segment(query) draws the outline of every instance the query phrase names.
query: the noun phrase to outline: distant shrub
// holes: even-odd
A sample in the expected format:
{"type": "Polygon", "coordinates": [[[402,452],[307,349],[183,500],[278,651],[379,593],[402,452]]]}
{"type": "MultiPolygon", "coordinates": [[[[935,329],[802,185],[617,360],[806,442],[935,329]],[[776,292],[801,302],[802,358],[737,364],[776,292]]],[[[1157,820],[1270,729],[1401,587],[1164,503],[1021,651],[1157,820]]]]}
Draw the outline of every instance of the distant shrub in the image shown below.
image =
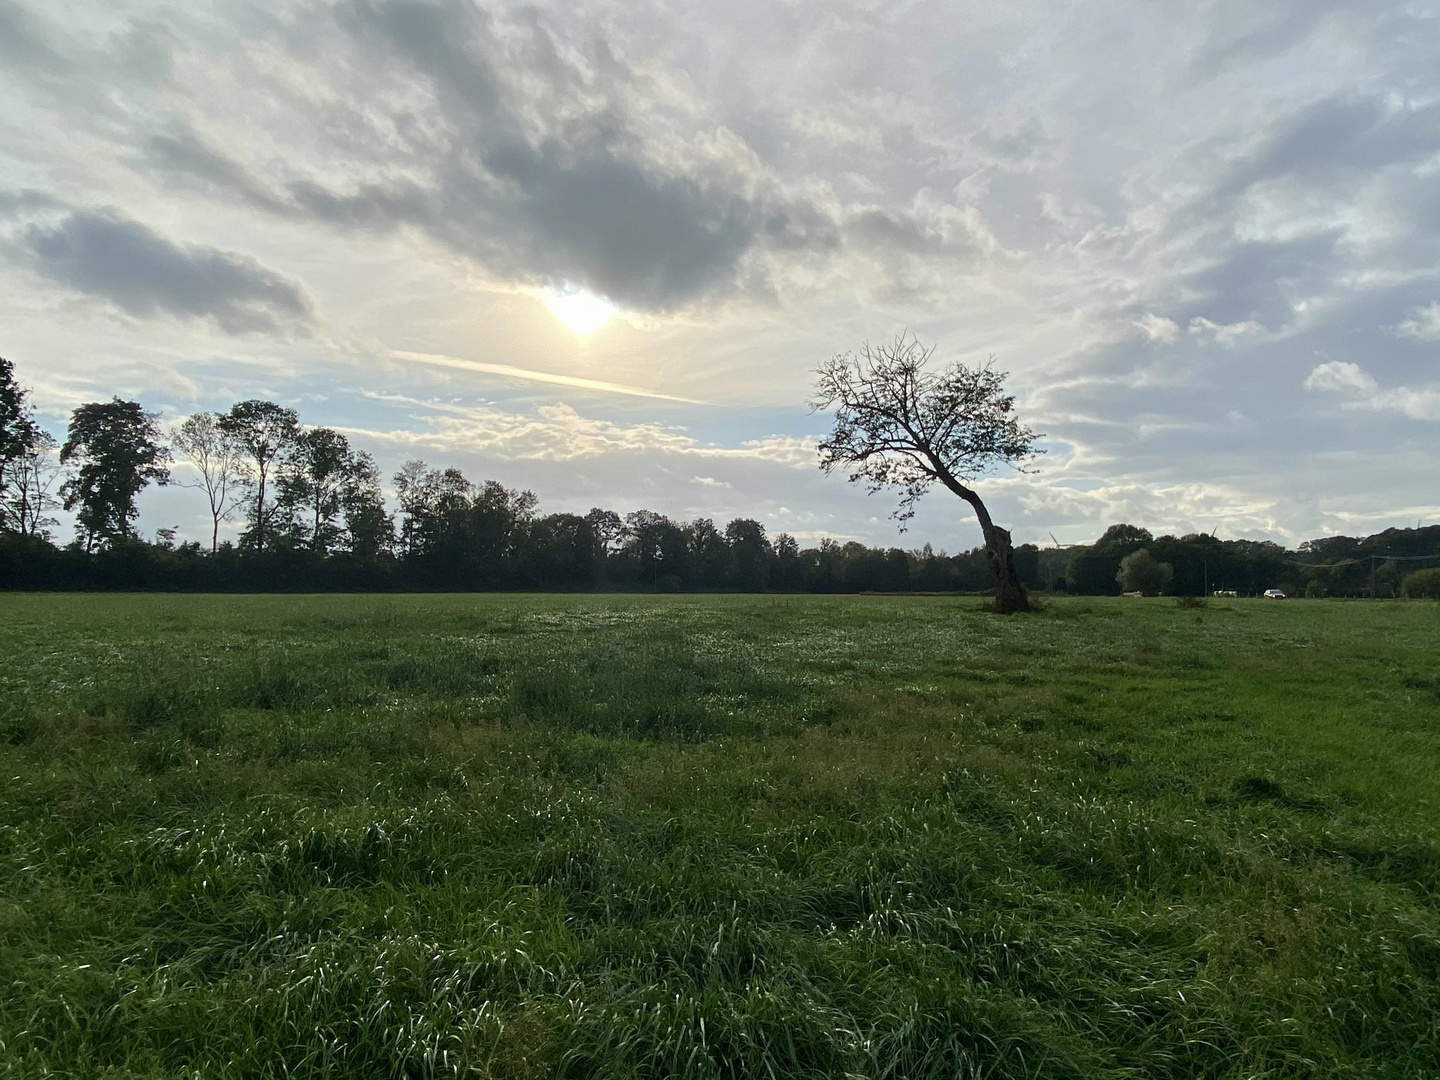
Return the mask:
{"type": "Polygon", "coordinates": [[[1316,580],[1312,580],[1305,585],[1304,596],[1311,599],[1324,598],[1328,596],[1328,590],[1322,582],[1316,580]]]}
{"type": "Polygon", "coordinates": [[[1185,609],[1197,609],[1206,607],[1208,603],[1207,598],[1199,596],[1191,596],[1188,595],[1176,597],[1176,603],[1178,607],[1185,609]]]}
{"type": "Polygon", "coordinates": [[[1173,576],[1173,565],[1157,561],[1147,548],[1127,554],[1121,561],[1116,578],[1124,591],[1155,595],[1163,592],[1173,576]]]}
{"type": "Polygon", "coordinates": [[[1413,572],[1404,578],[1401,585],[1401,592],[1404,597],[1413,599],[1420,598],[1440,599],[1440,568],[1429,568],[1413,572]]]}

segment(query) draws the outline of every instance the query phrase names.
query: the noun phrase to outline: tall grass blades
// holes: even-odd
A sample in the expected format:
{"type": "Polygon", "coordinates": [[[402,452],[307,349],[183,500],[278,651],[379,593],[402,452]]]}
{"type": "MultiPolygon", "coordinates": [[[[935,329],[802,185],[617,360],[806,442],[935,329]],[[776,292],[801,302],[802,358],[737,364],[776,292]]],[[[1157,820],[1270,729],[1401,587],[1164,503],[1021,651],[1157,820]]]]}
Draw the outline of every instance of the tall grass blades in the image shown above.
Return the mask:
{"type": "Polygon", "coordinates": [[[983,616],[974,601],[937,597],[202,597],[12,596],[0,621],[0,1023],[0,1077],[571,1077],[1200,1078],[1440,1076],[1440,839],[1435,612],[1424,605],[1219,601],[1182,611],[1167,599],[1057,601],[1022,623],[983,616]]]}

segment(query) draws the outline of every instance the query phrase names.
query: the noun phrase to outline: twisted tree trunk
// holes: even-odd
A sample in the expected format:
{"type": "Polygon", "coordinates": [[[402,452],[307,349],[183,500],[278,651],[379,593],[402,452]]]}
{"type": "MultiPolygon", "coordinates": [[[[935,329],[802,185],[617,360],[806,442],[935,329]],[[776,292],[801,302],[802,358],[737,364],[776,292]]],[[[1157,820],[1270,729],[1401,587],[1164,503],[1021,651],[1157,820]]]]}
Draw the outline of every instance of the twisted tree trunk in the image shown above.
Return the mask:
{"type": "Polygon", "coordinates": [[[1026,591],[1018,576],[1015,566],[1011,536],[1007,530],[995,525],[979,495],[946,471],[939,478],[949,489],[967,502],[976,513],[985,540],[987,559],[995,587],[994,610],[1000,614],[1024,613],[1033,610],[1026,591]]]}

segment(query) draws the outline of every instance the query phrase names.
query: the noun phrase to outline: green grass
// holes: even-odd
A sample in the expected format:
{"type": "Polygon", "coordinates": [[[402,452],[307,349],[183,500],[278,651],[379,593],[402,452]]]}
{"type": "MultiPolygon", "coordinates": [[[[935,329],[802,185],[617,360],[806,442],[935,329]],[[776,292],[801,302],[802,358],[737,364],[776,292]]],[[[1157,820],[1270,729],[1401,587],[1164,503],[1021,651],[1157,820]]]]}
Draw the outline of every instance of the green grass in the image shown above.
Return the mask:
{"type": "Polygon", "coordinates": [[[1037,617],[988,617],[974,600],[934,597],[257,597],[0,595],[0,1076],[153,1077],[1433,1077],[1440,1068],[1440,604],[1228,601],[1189,611],[1165,600],[1057,600],[1037,617]]]}

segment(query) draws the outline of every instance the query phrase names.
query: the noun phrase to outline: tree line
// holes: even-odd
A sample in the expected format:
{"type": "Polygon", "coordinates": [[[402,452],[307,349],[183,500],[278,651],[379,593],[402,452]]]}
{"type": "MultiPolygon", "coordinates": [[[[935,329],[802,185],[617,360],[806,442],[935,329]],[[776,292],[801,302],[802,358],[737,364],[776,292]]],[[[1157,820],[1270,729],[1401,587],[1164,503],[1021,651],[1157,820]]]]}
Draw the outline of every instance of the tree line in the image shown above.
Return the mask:
{"type": "Polygon", "coordinates": [[[1430,596],[1440,594],[1440,525],[1388,530],[1365,537],[1333,536],[1307,541],[1292,550],[1273,542],[1246,540],[1222,541],[1208,534],[1154,537],[1150,531],[1127,523],[1111,526],[1094,544],[1042,551],[1040,576],[1049,590],[1095,595],[1117,595],[1122,592],[1199,596],[1221,591],[1253,596],[1275,588],[1292,597],[1367,597],[1430,596]]]}
{"type": "MultiPolygon", "coordinates": [[[[169,431],[137,402],[114,399],[75,408],[62,444],[38,426],[10,363],[0,358],[0,588],[464,590],[513,589],[627,589],[660,591],[981,592],[993,584],[993,552],[987,546],[956,554],[825,541],[804,548],[789,534],[771,535],[754,519],[676,521],[650,510],[541,514],[534,493],[465,477],[459,470],[410,460],[392,479],[398,510],[388,510],[374,459],[332,428],[304,426],[295,411],[270,401],[243,400],[224,412],[197,412],[169,431]],[[183,483],[203,498],[211,522],[209,541],[177,543],[172,529],[147,541],[136,534],[137,496],[151,484],[183,483]],[[74,513],[74,539],[57,546],[55,510],[74,513]],[[178,482],[170,471],[178,459],[189,463],[194,478],[178,482]],[[241,525],[237,541],[220,540],[221,527],[235,519],[241,525]]],[[[1018,545],[1011,554],[1017,579],[1031,590],[1118,594],[1123,560],[1164,567],[1162,582],[1140,590],[1194,595],[1223,588],[1251,594],[1274,587],[1320,595],[1389,595],[1399,590],[1405,561],[1440,551],[1440,528],[1392,531],[1362,540],[1329,536],[1292,552],[1270,542],[1222,541],[1204,535],[1156,537],[1136,526],[1116,525],[1094,544],[1065,549],[1018,545]]]]}

